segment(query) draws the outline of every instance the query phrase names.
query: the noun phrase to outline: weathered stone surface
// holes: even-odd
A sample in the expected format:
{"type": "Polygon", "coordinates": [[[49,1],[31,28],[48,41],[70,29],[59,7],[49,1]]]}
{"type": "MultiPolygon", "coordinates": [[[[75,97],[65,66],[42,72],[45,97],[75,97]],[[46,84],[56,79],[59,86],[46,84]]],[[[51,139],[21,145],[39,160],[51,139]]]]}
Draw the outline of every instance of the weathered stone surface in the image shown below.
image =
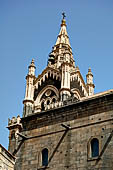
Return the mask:
{"type": "Polygon", "coordinates": [[[26,88],[25,97],[23,102],[24,108],[23,119],[22,117],[16,125],[12,118],[11,123],[8,127],[10,131],[9,138],[9,149],[16,157],[15,170],[64,170],[113,170],[113,136],[113,90],[94,95],[94,90],[95,86],[93,82],[93,75],[90,68],[89,68],[85,83],[78,67],[75,63],[66,28],[65,16],[63,12],[63,18],[61,24],[61,28],[55,44],[49,56],[47,67],[43,71],[37,78],[35,75],[35,65],[33,59],[28,69],[28,73],[26,77],[26,88]],[[92,147],[94,140],[96,143],[95,148],[92,147]],[[48,158],[48,165],[44,158],[48,158]],[[46,154],[43,158],[44,150],[46,154]],[[97,153],[95,155],[93,150],[97,153]]]}
{"type": "Polygon", "coordinates": [[[22,123],[23,127],[22,134],[26,134],[29,138],[26,140],[24,142],[17,154],[17,158],[15,168],[15,170],[30,170],[30,169],[34,170],[38,169],[63,170],[69,169],[70,170],[74,169],[77,170],[113,170],[113,139],[111,135],[113,127],[113,94],[105,95],[97,98],[80,102],[67,106],[57,109],[52,110],[38,114],[33,115],[22,119],[21,123],[22,123]],[[99,142],[99,152],[101,156],[100,159],[88,159],[88,143],[92,137],[98,138],[99,142]],[[49,163],[47,167],[42,167],[42,157],[41,153],[44,148],[48,148],[49,152],[49,163]],[[67,130],[60,125],[63,123],[70,126],[70,130],[65,131],[67,130]]]}
{"type": "Polygon", "coordinates": [[[15,158],[11,153],[9,153],[0,143],[0,170],[14,170],[15,158]]]}

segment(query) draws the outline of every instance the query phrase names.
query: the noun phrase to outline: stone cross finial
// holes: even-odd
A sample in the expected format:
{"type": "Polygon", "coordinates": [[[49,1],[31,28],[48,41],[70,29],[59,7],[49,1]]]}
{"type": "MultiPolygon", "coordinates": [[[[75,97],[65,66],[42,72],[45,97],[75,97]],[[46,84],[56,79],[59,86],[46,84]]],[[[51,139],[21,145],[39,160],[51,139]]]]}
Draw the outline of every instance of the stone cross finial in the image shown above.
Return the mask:
{"type": "Polygon", "coordinates": [[[62,14],[63,18],[64,20],[66,16],[64,12],[62,14]]]}

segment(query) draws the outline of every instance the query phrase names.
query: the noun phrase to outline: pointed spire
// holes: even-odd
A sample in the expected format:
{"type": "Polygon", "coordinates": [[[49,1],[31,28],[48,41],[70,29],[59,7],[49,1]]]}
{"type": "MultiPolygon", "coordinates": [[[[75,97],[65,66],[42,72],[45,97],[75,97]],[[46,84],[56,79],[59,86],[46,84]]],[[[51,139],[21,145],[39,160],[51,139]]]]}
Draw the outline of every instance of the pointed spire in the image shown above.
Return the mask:
{"type": "Polygon", "coordinates": [[[56,44],[55,45],[61,44],[62,43],[66,44],[70,46],[69,38],[67,32],[66,27],[66,23],[65,16],[66,18],[65,13],[62,13],[63,17],[62,21],[61,22],[61,28],[59,34],[57,38],[56,44]]]}
{"type": "Polygon", "coordinates": [[[89,66],[88,73],[86,76],[86,83],[88,84],[86,84],[88,91],[89,96],[94,94],[94,90],[95,86],[93,82],[93,75],[90,67],[89,66]]]}
{"type": "Polygon", "coordinates": [[[89,67],[88,71],[88,75],[93,75],[90,67],[89,67]]]}
{"type": "Polygon", "coordinates": [[[30,68],[31,67],[35,67],[34,60],[33,58],[29,67],[30,68]]]}
{"type": "Polygon", "coordinates": [[[30,66],[29,64],[29,69],[28,73],[29,75],[33,75],[34,77],[35,73],[35,69],[36,69],[34,62],[34,59],[32,59],[30,66]]]}
{"type": "Polygon", "coordinates": [[[73,57],[72,51],[69,40],[68,34],[66,28],[66,26],[65,13],[62,13],[63,17],[61,22],[61,26],[59,34],[57,38],[56,44],[54,46],[51,53],[50,53],[48,61],[48,65],[55,68],[59,68],[60,67],[62,63],[67,62],[71,64],[71,67],[75,68],[75,63],[73,57]]]}
{"type": "Polygon", "coordinates": [[[34,87],[33,83],[35,79],[35,68],[36,68],[34,63],[34,59],[33,58],[28,68],[28,73],[26,77],[26,88],[25,97],[23,102],[24,106],[23,113],[23,117],[28,116],[26,115],[32,114],[34,99],[34,87]]]}

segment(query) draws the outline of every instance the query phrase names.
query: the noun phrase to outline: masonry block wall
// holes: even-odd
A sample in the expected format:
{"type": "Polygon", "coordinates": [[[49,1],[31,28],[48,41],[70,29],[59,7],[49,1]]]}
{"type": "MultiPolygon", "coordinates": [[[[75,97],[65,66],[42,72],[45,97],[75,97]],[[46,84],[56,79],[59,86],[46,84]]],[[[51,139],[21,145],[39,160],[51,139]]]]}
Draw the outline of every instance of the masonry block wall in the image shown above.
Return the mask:
{"type": "Polygon", "coordinates": [[[14,170],[15,158],[11,153],[9,153],[0,143],[0,170],[14,170]]]}
{"type": "Polygon", "coordinates": [[[103,95],[97,96],[93,98],[85,99],[81,101],[55,109],[35,114],[21,119],[21,121],[23,128],[21,132],[23,134],[27,137],[23,142],[19,150],[16,155],[16,159],[15,170],[40,170],[44,169],[55,170],[95,170],[113,170],[113,136],[112,138],[113,132],[113,92],[103,95]],[[98,139],[98,146],[99,152],[97,156],[92,156],[92,142],[91,144],[92,139],[98,139]],[[48,149],[48,165],[43,167],[42,152],[44,148],[48,149]]]}

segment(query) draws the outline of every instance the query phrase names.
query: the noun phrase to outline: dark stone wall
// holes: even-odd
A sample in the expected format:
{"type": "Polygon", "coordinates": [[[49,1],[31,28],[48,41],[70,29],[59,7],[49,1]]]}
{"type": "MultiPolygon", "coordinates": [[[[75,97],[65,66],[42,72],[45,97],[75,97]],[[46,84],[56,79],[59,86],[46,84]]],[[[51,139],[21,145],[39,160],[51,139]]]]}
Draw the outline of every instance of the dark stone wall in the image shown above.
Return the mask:
{"type": "Polygon", "coordinates": [[[44,169],[57,170],[94,170],[113,170],[113,131],[112,133],[113,127],[113,94],[103,95],[98,97],[77,102],[63,107],[33,115],[22,119],[23,128],[21,133],[27,136],[27,139],[24,141],[16,155],[17,159],[16,161],[15,170],[31,170],[29,169],[35,170],[40,169],[40,170],[44,169]],[[90,146],[90,142],[92,138],[97,138],[99,141],[99,157],[91,158],[90,152],[89,150],[90,146]],[[42,167],[42,157],[41,153],[44,148],[48,148],[49,154],[49,163],[47,167],[42,167]],[[62,124],[70,126],[69,130],[62,126],[62,124]]]}

